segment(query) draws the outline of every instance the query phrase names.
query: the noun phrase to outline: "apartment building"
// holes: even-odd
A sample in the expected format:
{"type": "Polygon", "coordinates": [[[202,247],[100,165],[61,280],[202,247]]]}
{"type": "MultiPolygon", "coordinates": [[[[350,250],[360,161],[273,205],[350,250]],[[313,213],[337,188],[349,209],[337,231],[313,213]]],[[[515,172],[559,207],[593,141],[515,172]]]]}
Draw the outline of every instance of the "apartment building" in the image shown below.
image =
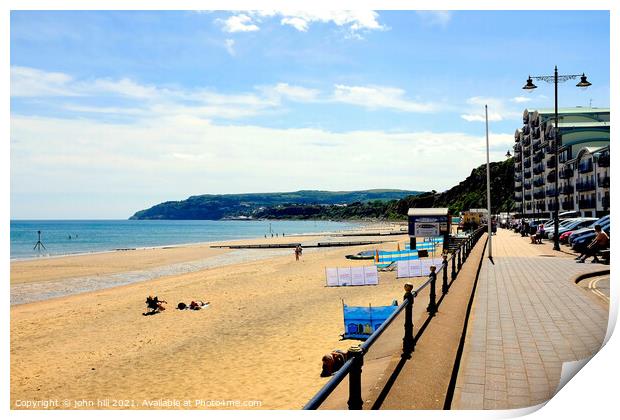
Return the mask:
{"type": "Polygon", "coordinates": [[[515,132],[514,158],[515,170],[515,210],[526,217],[551,217],[555,209],[557,196],[560,211],[577,211],[583,216],[599,216],[609,213],[609,168],[610,110],[606,108],[587,108],[578,107],[558,109],[558,123],[556,132],[554,110],[523,110],[523,126],[515,132]],[[557,191],[554,177],[558,169],[558,186],[557,191]]]}

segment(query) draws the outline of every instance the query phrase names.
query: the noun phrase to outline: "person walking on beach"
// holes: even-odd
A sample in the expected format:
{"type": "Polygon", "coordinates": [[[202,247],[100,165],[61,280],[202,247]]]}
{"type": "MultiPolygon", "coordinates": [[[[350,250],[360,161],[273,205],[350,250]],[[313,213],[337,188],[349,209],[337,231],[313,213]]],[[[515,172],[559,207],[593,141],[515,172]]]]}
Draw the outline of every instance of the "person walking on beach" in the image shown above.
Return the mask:
{"type": "Polygon", "coordinates": [[[597,224],[594,228],[596,233],[596,235],[592,242],[588,245],[585,251],[585,255],[577,260],[578,263],[584,263],[590,256],[594,257],[591,263],[598,263],[599,261],[597,254],[600,251],[607,248],[609,245],[609,238],[607,234],[602,230],[601,226],[597,224]]]}
{"type": "Polygon", "coordinates": [[[294,252],[295,254],[296,261],[299,261],[300,255],[301,257],[302,250],[300,245],[297,245],[294,252]]]}

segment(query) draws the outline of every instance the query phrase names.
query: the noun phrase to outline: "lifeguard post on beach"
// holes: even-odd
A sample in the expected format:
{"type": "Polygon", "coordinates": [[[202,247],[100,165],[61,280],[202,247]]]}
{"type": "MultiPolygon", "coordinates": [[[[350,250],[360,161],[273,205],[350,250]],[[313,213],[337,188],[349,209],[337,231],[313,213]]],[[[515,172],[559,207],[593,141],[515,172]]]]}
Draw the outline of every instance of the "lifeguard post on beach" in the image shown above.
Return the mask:
{"type": "Polygon", "coordinates": [[[436,237],[443,236],[443,245],[444,249],[448,245],[451,223],[451,219],[448,208],[410,208],[408,211],[408,232],[410,239],[410,249],[416,249],[416,241],[418,237],[426,238],[427,237],[436,237]]]}

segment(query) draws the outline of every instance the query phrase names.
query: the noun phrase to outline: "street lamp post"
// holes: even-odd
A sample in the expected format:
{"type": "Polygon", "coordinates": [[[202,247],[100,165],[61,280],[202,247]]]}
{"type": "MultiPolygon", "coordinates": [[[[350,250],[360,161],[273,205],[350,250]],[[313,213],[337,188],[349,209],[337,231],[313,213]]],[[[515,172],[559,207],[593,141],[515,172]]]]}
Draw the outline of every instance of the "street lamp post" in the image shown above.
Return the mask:
{"type": "Polygon", "coordinates": [[[554,83],[555,111],[555,125],[554,140],[555,142],[553,150],[554,151],[555,173],[554,179],[555,181],[555,202],[553,215],[554,221],[554,245],[553,249],[558,251],[560,250],[559,239],[559,201],[558,178],[559,167],[558,162],[558,152],[560,145],[561,139],[559,135],[558,122],[558,83],[573,79],[579,78],[582,80],[575,86],[582,88],[586,88],[592,84],[586,80],[585,72],[580,75],[558,75],[558,70],[556,65],[553,76],[529,76],[523,89],[532,91],[538,87],[534,85],[533,80],[542,80],[549,83],[554,83]]]}

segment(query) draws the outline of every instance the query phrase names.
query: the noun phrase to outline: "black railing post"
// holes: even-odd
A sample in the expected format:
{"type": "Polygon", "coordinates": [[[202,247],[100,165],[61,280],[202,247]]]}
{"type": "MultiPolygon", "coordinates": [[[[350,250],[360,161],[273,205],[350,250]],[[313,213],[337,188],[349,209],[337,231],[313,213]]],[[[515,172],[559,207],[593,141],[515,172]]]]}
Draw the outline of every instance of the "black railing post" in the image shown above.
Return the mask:
{"type": "Polygon", "coordinates": [[[467,259],[468,254],[467,253],[467,240],[465,240],[463,244],[463,252],[462,261],[464,264],[467,259]]]}
{"type": "Polygon", "coordinates": [[[436,299],[436,266],[430,266],[430,275],[429,273],[430,281],[429,304],[427,308],[427,312],[432,316],[437,312],[436,299]]]}
{"type": "Polygon", "coordinates": [[[443,272],[442,275],[442,294],[447,294],[449,289],[448,282],[448,266],[447,255],[443,254],[442,268],[443,272]]]}
{"type": "Polygon", "coordinates": [[[403,355],[408,355],[414,351],[415,346],[415,342],[413,334],[413,311],[414,295],[412,294],[413,286],[411,283],[406,283],[404,286],[406,292],[403,299],[408,302],[405,308],[405,321],[404,326],[403,349],[403,355]]]}
{"type": "Polygon", "coordinates": [[[456,279],[456,255],[454,252],[452,255],[452,260],[451,275],[451,279],[454,280],[456,279]]]}
{"type": "Polygon", "coordinates": [[[462,249],[462,244],[460,244],[458,250],[457,249],[458,255],[458,271],[460,271],[462,267],[462,255],[461,257],[462,249]]]}
{"type": "Polygon", "coordinates": [[[361,390],[361,378],[363,362],[363,350],[358,346],[356,345],[349,348],[347,355],[348,359],[354,359],[349,375],[349,391],[348,408],[351,410],[362,410],[363,402],[361,390]]]}

